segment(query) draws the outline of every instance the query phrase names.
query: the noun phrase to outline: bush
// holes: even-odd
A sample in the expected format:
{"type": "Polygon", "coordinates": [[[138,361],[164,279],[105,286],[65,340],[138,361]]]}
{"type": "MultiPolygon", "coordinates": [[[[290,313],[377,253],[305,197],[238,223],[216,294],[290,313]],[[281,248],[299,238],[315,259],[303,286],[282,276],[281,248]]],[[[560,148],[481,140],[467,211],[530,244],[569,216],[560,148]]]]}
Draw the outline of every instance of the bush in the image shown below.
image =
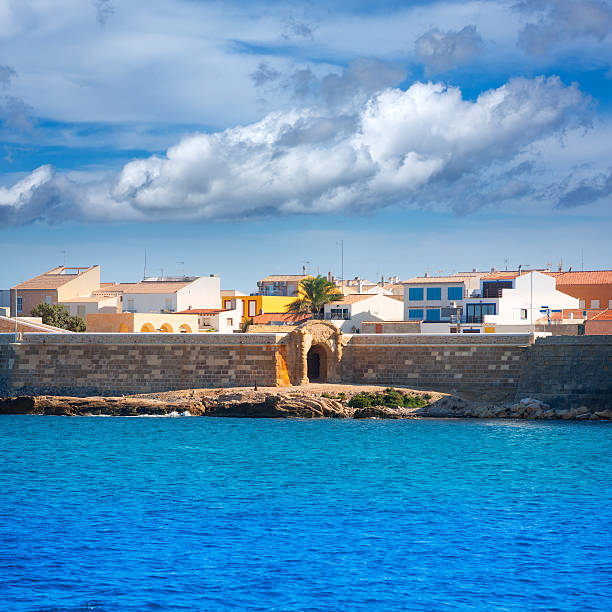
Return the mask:
{"type": "Polygon", "coordinates": [[[348,403],[349,406],[355,408],[362,408],[374,406],[384,406],[392,408],[406,407],[411,408],[419,408],[428,405],[431,395],[427,394],[423,395],[424,396],[407,394],[391,388],[387,388],[384,394],[379,394],[368,392],[361,392],[353,396],[348,403]]]}
{"type": "Polygon", "coordinates": [[[41,317],[43,324],[65,329],[76,332],[84,332],[86,328],[85,320],[81,317],[75,316],[71,316],[69,311],[63,304],[54,304],[40,303],[32,309],[31,316],[36,317],[41,317]]]}

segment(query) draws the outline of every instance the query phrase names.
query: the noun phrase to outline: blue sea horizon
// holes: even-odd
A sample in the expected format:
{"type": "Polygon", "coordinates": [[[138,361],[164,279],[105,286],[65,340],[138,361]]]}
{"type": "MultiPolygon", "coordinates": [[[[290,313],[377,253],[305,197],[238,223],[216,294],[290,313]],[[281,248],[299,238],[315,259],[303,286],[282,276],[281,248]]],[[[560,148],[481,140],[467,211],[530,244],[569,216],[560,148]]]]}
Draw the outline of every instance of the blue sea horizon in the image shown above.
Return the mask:
{"type": "Polygon", "coordinates": [[[394,421],[226,419],[212,418],[80,418],[0,415],[0,609],[13,611],[274,610],[522,610],[612,610],[612,424],[497,420],[416,420],[394,421]]]}

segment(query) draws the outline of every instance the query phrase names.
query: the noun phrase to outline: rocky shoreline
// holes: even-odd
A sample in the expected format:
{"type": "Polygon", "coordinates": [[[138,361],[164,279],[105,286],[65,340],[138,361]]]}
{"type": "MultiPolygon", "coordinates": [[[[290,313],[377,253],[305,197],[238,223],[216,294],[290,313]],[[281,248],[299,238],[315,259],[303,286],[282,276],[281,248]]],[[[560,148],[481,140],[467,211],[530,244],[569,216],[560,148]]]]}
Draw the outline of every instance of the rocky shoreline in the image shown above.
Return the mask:
{"type": "Polygon", "coordinates": [[[353,407],[348,404],[357,391],[332,395],[326,392],[274,390],[243,390],[215,390],[160,393],[142,396],[105,397],[28,396],[0,398],[0,414],[20,414],[70,416],[195,416],[249,418],[297,418],[390,419],[443,418],[499,418],[545,420],[559,419],[585,421],[612,420],[612,409],[593,411],[587,407],[555,409],[536,399],[525,398],[518,402],[495,404],[463,399],[454,395],[411,391],[416,396],[427,398],[426,405],[418,407],[379,406],[353,407]]]}

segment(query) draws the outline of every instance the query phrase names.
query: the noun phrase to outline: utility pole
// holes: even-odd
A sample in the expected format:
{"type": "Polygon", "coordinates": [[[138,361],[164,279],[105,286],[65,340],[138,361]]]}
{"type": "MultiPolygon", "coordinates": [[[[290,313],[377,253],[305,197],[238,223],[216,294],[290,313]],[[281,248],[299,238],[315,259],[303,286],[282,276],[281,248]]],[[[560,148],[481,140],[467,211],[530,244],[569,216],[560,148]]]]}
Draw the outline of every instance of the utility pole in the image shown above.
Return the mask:
{"type": "Polygon", "coordinates": [[[344,283],[344,240],[340,240],[342,241],[335,243],[341,247],[341,287],[343,287],[344,283]]]}
{"type": "Polygon", "coordinates": [[[66,265],[66,250],[61,250],[63,251],[59,251],[63,254],[63,266],[65,269],[66,265]]]}

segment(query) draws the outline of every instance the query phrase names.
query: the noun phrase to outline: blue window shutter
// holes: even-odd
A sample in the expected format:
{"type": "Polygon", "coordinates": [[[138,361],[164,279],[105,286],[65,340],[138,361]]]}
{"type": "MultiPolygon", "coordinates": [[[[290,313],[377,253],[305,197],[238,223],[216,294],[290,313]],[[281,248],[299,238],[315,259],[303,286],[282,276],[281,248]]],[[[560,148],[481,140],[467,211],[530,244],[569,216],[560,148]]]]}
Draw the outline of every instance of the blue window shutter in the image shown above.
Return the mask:
{"type": "Polygon", "coordinates": [[[442,299],[441,292],[441,288],[437,287],[429,287],[431,288],[427,288],[427,299],[430,300],[435,301],[439,301],[442,299]]]}
{"type": "Polygon", "coordinates": [[[423,288],[409,288],[409,300],[412,301],[422,301],[424,292],[423,293],[423,288]]]}

